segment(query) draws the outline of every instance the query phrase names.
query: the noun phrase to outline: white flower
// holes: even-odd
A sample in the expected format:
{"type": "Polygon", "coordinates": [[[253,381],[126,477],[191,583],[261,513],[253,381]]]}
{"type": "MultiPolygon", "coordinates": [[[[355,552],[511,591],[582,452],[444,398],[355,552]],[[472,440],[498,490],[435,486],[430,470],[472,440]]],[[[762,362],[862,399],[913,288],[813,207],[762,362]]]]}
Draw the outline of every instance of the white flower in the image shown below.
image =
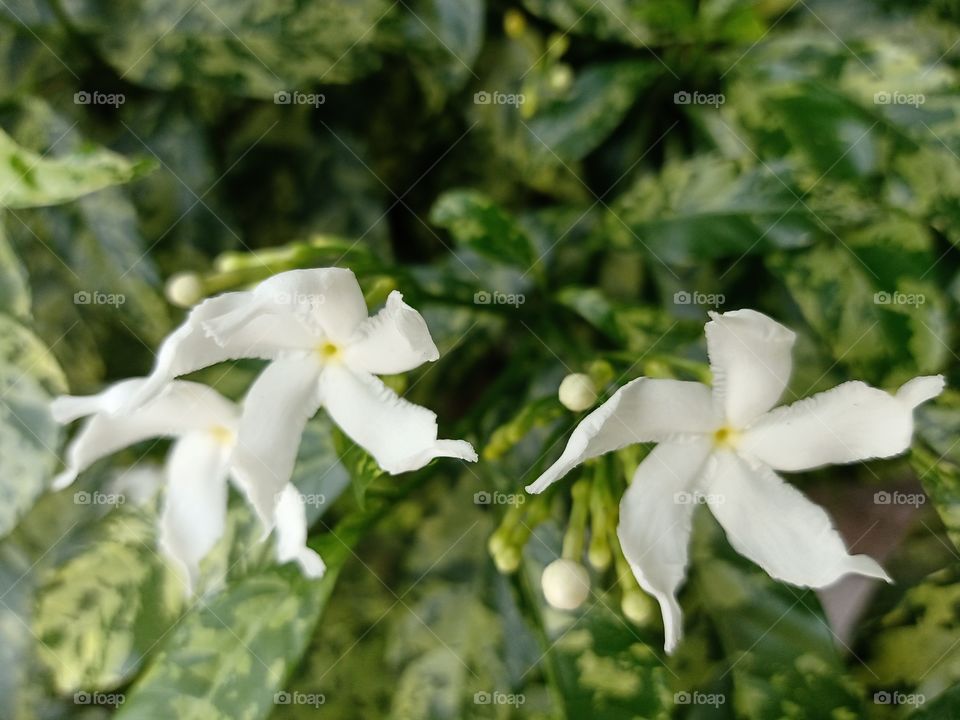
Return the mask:
{"type": "MultiPolygon", "coordinates": [[[[82,397],[64,396],[53,401],[51,408],[54,419],[63,424],[84,417],[88,418],[66,449],[67,467],[54,481],[53,487],[59,490],[71,484],[78,474],[100,459],[128,446],[153,437],[174,437],[165,467],[166,490],[160,520],[160,548],[165,555],[172,559],[184,577],[189,593],[196,587],[200,561],[224,533],[227,505],[227,477],[232,476],[236,482],[236,442],[240,413],[236,405],[204,385],[181,381],[169,383],[158,396],[126,415],[108,414],[105,409],[125,402],[144,387],[146,379],[131,379],[113,385],[98,395],[82,397]]],[[[306,515],[300,494],[288,483],[276,508],[277,557],[280,562],[295,560],[308,577],[321,577],[325,568],[319,556],[306,546],[306,515]]]]}
{"type": "Polygon", "coordinates": [[[942,376],[914,378],[892,395],[859,382],[848,382],[823,393],[771,411],[788,384],[794,333],[758,312],[744,310],[710,315],[706,335],[714,388],[695,382],[641,378],[625,385],[577,426],[559,460],[526,490],[538,494],[583,461],[637,442],[659,443],[639,466],[620,504],[619,539],[638,583],[659,601],[664,619],[666,652],[673,651],[682,634],[681,611],[675,595],[686,575],[687,549],[695,500],[702,497],[724,529],[732,546],[778,580],[819,589],[849,572],[889,580],[882,568],[867,555],[850,556],[826,513],[785,482],[774,471],[802,471],[826,465],[894,456],[908,450],[913,432],[912,408],[938,395],[945,385],[942,376]]]}
{"type": "Polygon", "coordinates": [[[304,425],[322,405],[345,434],[372,455],[382,469],[392,474],[420,469],[437,456],[477,461],[472,445],[464,441],[439,439],[435,413],[401,399],[375,376],[405,372],[440,357],[423,318],[394,290],[381,311],[369,318],[364,297],[352,271],[336,268],[286,271],[262,282],[252,291],[228,293],[202,302],[161,346],[152,376],[136,396],[111,408],[123,411],[153,396],[174,377],[233,358],[260,358],[272,361],[249,389],[239,427],[235,472],[265,524],[272,522],[274,499],[290,478],[304,425]]]}

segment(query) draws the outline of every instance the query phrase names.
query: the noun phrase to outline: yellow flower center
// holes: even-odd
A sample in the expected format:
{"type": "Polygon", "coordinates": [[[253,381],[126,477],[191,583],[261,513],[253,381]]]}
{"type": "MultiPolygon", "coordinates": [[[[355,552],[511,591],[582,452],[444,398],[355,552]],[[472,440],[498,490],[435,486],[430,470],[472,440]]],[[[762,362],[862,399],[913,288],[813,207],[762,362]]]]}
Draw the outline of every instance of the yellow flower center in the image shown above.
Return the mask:
{"type": "Polygon", "coordinates": [[[222,445],[227,446],[233,444],[234,440],[234,432],[225,426],[221,425],[215,425],[210,428],[210,432],[216,442],[222,445]]]}
{"type": "Polygon", "coordinates": [[[342,349],[335,343],[329,341],[325,341],[316,346],[316,351],[322,361],[326,363],[340,360],[342,355],[342,349]]]}
{"type": "Polygon", "coordinates": [[[741,433],[736,429],[727,425],[724,425],[713,432],[713,440],[714,446],[718,448],[731,449],[735,447],[739,440],[741,433]]]}

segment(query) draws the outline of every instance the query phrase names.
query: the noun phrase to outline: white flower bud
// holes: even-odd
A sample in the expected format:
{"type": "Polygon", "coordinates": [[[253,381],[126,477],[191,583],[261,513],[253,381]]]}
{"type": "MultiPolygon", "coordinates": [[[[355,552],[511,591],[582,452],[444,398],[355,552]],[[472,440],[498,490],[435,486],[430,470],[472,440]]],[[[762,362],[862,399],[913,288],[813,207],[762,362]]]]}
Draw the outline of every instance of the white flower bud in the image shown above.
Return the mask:
{"type": "Polygon", "coordinates": [[[201,280],[197,274],[192,272],[182,272],[171,276],[167,282],[165,289],[165,294],[169,302],[179,307],[186,308],[191,307],[203,297],[203,288],[201,280]]]}
{"type": "Polygon", "coordinates": [[[588,597],[590,590],[590,578],[585,568],[577,562],[566,559],[558,559],[550,564],[544,569],[541,579],[542,589],[549,604],[555,608],[563,610],[572,610],[580,606],[588,597]]]}
{"type": "Polygon", "coordinates": [[[575,412],[583,411],[593,406],[597,398],[597,391],[590,377],[583,373],[576,373],[565,376],[560,385],[558,394],[560,402],[568,409],[575,412]]]}
{"type": "Polygon", "coordinates": [[[650,622],[653,617],[654,609],[652,598],[639,591],[631,591],[624,594],[621,601],[621,609],[626,618],[636,625],[645,625],[650,622]]]}

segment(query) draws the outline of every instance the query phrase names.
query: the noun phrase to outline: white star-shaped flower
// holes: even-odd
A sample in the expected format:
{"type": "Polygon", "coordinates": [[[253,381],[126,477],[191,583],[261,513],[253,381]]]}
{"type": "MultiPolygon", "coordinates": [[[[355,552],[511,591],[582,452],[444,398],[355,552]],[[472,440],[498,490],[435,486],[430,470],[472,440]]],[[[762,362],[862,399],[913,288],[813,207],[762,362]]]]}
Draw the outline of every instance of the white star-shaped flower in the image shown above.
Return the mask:
{"type": "Polygon", "coordinates": [[[775,471],[800,472],[825,465],[896,456],[909,448],[913,431],[913,408],[943,391],[942,376],[917,377],[892,395],[854,380],[788,406],[772,409],[786,388],[791,370],[794,333],[765,315],[746,309],[712,316],[705,329],[713,383],[712,388],[697,382],[641,378],[628,383],[578,425],[560,458],[526,489],[537,494],[586,460],[640,441],[659,443],[639,466],[620,504],[619,540],[639,584],[658,600],[663,614],[666,652],[674,650],[682,634],[681,611],[675,595],[686,574],[688,544],[696,498],[703,498],[724,529],[732,546],[778,580],[815,588],[829,585],[848,572],[889,580],[882,568],[867,555],[850,556],[826,513],[779,477],[775,471]]]}
{"type": "MultiPolygon", "coordinates": [[[[127,414],[110,414],[104,409],[125,403],[144,388],[146,379],[124,380],[93,396],[64,396],[54,400],[51,407],[54,418],[63,424],[87,417],[81,429],[66,448],[66,468],[54,481],[54,488],[59,490],[69,486],[81,472],[98,460],[123,448],[153,437],[174,437],[164,469],[166,487],[160,521],[160,549],[179,568],[190,593],[196,587],[200,562],[223,534],[226,520],[228,476],[236,480],[236,443],[240,412],[236,405],[205,385],[182,381],[171,382],[154,398],[127,414]]],[[[308,577],[322,577],[325,567],[319,556],[306,545],[306,513],[301,497],[293,485],[288,483],[280,492],[275,511],[277,557],[280,562],[296,561],[308,577]]]]}
{"type": "Polygon", "coordinates": [[[153,396],[173,378],[233,358],[260,358],[272,361],[251,386],[239,425],[234,470],[265,524],[272,522],[274,497],[289,481],[305,423],[322,406],[347,436],[372,455],[382,470],[394,474],[420,469],[437,456],[477,461],[477,454],[467,441],[439,439],[435,413],[404,400],[380,381],[375,375],[406,372],[440,356],[422,316],[404,302],[399,292],[391,292],[382,310],[371,318],[355,275],[347,269],[326,268],[288,271],[269,278],[250,291],[227,293],[201,302],[161,346],[152,376],[136,395],[112,409],[125,411],[153,396]]]}

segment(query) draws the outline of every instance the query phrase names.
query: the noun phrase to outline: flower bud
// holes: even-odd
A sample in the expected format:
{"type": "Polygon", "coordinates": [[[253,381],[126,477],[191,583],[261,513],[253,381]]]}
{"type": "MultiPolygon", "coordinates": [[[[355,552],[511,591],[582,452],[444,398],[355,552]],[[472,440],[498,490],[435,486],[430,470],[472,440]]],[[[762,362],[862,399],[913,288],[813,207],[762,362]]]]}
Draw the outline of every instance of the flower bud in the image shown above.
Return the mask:
{"type": "Polygon", "coordinates": [[[169,302],[179,307],[188,308],[197,303],[204,295],[203,285],[199,275],[193,272],[183,272],[175,274],[168,279],[165,288],[165,294],[169,302]]]}
{"type": "Polygon", "coordinates": [[[654,615],[654,607],[652,598],[639,590],[632,589],[623,593],[621,600],[621,609],[625,617],[633,623],[637,625],[644,625],[648,623],[654,615]]]}
{"type": "Polygon", "coordinates": [[[558,92],[565,92],[571,87],[574,78],[573,73],[569,65],[565,64],[558,64],[551,69],[549,76],[549,83],[551,88],[558,92]]]}
{"type": "Polygon", "coordinates": [[[541,579],[542,589],[549,604],[555,608],[563,610],[572,610],[580,606],[588,597],[590,590],[590,578],[585,568],[577,562],[567,559],[558,559],[551,563],[544,569],[541,579]]]}
{"type": "Polygon", "coordinates": [[[576,373],[565,376],[560,385],[558,394],[560,402],[568,409],[575,412],[583,411],[593,406],[597,398],[597,391],[590,377],[583,373],[576,373]]]}
{"type": "Polygon", "coordinates": [[[522,35],[526,28],[527,23],[523,13],[516,9],[512,8],[504,13],[503,24],[504,30],[506,35],[511,38],[516,38],[522,35]]]}
{"type": "Polygon", "coordinates": [[[521,555],[519,548],[509,545],[502,548],[497,552],[493,556],[494,563],[500,573],[506,574],[510,574],[516,571],[520,565],[521,555]]]}

